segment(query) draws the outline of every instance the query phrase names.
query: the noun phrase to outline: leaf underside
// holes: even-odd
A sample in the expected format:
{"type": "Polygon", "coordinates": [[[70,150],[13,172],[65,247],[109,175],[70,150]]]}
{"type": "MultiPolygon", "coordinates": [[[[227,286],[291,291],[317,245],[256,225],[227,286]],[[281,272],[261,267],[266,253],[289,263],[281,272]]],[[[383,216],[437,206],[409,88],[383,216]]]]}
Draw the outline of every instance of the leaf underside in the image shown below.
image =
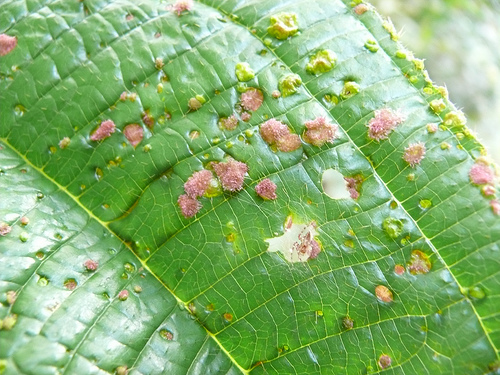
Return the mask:
{"type": "Polygon", "coordinates": [[[487,197],[470,181],[469,171],[484,149],[465,129],[441,125],[447,113],[456,109],[445,99],[446,109],[437,115],[428,104],[443,97],[409,55],[403,59],[395,36],[372,8],[358,16],[348,0],[278,1],[199,1],[178,16],[171,5],[155,1],[63,0],[8,0],[0,3],[0,32],[17,37],[18,46],[0,59],[0,219],[13,229],[0,239],[0,318],[5,320],[0,336],[0,370],[5,374],[106,374],[125,366],[133,374],[369,374],[483,374],[495,370],[500,348],[500,223],[487,197]],[[243,190],[198,198],[203,207],[195,217],[185,219],[176,203],[189,176],[229,157],[248,164],[243,190]],[[322,252],[306,262],[291,263],[279,252],[269,252],[267,239],[283,235],[289,215],[303,223],[315,223],[322,252]],[[264,93],[264,104],[234,130],[222,130],[218,120],[238,111],[242,87],[234,72],[238,62],[247,62],[256,75],[245,84],[264,93]],[[271,118],[279,119],[303,139],[300,149],[285,153],[268,146],[259,133],[259,125],[271,118]],[[321,178],[326,169],[335,169],[345,176],[363,176],[358,199],[333,199],[324,193],[321,178]],[[374,141],[367,136],[367,125],[376,111],[385,108],[397,109],[407,119],[384,140],[374,141]],[[336,140],[318,147],[303,141],[304,123],[321,115],[339,126],[336,140]],[[296,12],[300,32],[281,41],[268,33],[271,17],[282,12],[296,12]],[[337,54],[334,69],[315,75],[305,69],[312,55],[326,48],[337,54]],[[294,95],[272,98],[281,78],[293,72],[303,81],[294,95]],[[406,146],[424,141],[426,157],[413,168],[402,159],[406,146]],[[255,184],[268,177],[277,185],[276,200],[264,200],[255,193],[255,184]],[[118,130],[102,142],[89,139],[101,122],[110,118],[118,130]],[[129,124],[140,124],[145,135],[134,149],[122,130],[129,124]],[[411,273],[412,254],[427,254],[431,272],[411,273]],[[381,284],[393,293],[393,302],[381,302],[374,290],[381,284]],[[390,216],[403,227],[391,236],[382,223],[390,216]],[[359,93],[341,96],[345,81],[359,84],[359,93]],[[189,99],[203,98],[200,110],[190,110],[189,99]],[[83,264],[90,259],[98,262],[97,271],[87,270],[83,264]],[[15,316],[18,320],[8,330],[5,321],[15,316]],[[8,302],[8,291],[17,293],[15,303],[8,302]],[[65,136],[71,141],[67,147],[57,146],[65,136]],[[427,124],[439,125],[436,133],[428,132],[427,124]],[[392,359],[384,370],[383,354],[392,359]],[[401,275],[394,271],[397,265],[407,269],[401,275]],[[344,324],[347,317],[353,321],[352,330],[344,324]],[[379,49],[364,46],[371,39],[379,49]]]}

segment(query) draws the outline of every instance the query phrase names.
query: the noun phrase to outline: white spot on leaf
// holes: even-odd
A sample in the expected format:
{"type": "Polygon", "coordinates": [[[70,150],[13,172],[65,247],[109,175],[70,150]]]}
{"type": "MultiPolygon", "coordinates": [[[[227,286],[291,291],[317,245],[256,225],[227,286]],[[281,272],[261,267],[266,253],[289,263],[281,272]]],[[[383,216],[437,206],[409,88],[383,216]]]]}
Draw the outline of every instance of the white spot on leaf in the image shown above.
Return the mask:
{"type": "Polygon", "coordinates": [[[269,243],[268,252],[281,252],[287,261],[294,263],[297,262],[304,262],[317,256],[321,248],[315,238],[318,234],[316,230],[316,225],[314,221],[308,224],[297,224],[295,223],[287,224],[284,235],[264,240],[269,243]]]}
{"type": "Polygon", "coordinates": [[[347,199],[352,197],[347,187],[345,178],[341,173],[336,170],[330,168],[324,171],[322,177],[322,185],[324,192],[328,196],[333,199],[347,199]]]}

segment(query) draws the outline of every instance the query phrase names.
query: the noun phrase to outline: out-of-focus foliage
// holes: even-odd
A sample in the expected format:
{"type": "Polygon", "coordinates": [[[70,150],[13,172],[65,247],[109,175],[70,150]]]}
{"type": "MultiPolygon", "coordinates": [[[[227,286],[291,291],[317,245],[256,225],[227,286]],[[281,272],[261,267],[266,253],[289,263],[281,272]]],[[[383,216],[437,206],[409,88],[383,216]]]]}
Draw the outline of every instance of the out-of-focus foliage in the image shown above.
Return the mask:
{"type": "Polygon", "coordinates": [[[451,99],[467,113],[470,127],[478,133],[478,137],[485,143],[491,156],[500,162],[500,73],[500,2],[496,0],[440,0],[418,1],[386,0],[372,0],[371,3],[379,9],[383,15],[390,15],[398,30],[402,30],[401,39],[418,56],[426,56],[426,66],[432,78],[439,84],[446,84],[451,94],[451,99]]]}

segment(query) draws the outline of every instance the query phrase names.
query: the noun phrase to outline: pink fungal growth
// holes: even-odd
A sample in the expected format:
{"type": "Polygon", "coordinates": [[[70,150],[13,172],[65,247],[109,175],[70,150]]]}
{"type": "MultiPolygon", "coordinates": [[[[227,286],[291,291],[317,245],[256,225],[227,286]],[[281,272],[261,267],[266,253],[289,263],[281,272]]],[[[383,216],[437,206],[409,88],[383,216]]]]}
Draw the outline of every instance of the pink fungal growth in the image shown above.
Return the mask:
{"type": "Polygon", "coordinates": [[[193,1],[191,0],[177,0],[176,3],[171,6],[171,10],[172,9],[174,13],[177,13],[177,16],[181,16],[182,12],[191,10],[193,6],[193,1]]]}
{"type": "Polygon", "coordinates": [[[286,135],[290,134],[290,130],[289,130],[288,126],[279,121],[275,119],[270,119],[263,123],[260,128],[260,133],[263,139],[266,143],[271,144],[275,143],[278,139],[286,135]]]}
{"type": "Polygon", "coordinates": [[[233,159],[228,160],[230,161],[218,163],[213,165],[214,170],[221,182],[223,189],[229,191],[238,191],[242,189],[243,185],[244,177],[248,170],[248,166],[244,163],[237,161],[233,159]]]}
{"type": "Polygon", "coordinates": [[[242,121],[246,122],[250,121],[251,117],[251,114],[248,112],[243,112],[241,115],[241,117],[242,121]]]}
{"type": "Polygon", "coordinates": [[[358,199],[360,195],[361,183],[362,185],[363,179],[360,175],[355,175],[357,176],[349,177],[343,177],[346,182],[346,186],[351,198],[354,199],[358,199]]]}
{"type": "Polygon", "coordinates": [[[129,294],[128,290],[123,290],[118,293],[118,298],[122,301],[124,301],[128,299],[129,294]]]}
{"type": "Polygon", "coordinates": [[[500,215],[500,203],[497,199],[490,201],[490,203],[492,210],[495,215],[500,215]]]}
{"type": "Polygon", "coordinates": [[[305,140],[309,143],[319,147],[323,145],[328,142],[332,143],[337,137],[338,126],[327,121],[327,119],[321,116],[313,120],[308,121],[304,122],[307,129],[305,133],[305,140]]]}
{"type": "Polygon", "coordinates": [[[129,124],[131,125],[127,125],[124,129],[123,132],[125,136],[132,146],[135,147],[142,141],[143,137],[143,129],[140,125],[136,124],[129,124]]]}
{"type": "Polygon", "coordinates": [[[111,134],[115,132],[116,127],[115,123],[111,120],[106,120],[101,123],[101,124],[97,130],[91,135],[90,139],[93,141],[99,141],[111,136],[111,134]]]}
{"type": "Polygon", "coordinates": [[[422,142],[417,142],[419,143],[414,143],[409,145],[405,150],[404,155],[403,153],[403,158],[411,167],[415,167],[417,165],[422,161],[424,157],[426,152],[426,148],[424,143],[422,142]]]}
{"type": "Polygon", "coordinates": [[[220,126],[224,129],[229,130],[234,130],[238,125],[238,119],[235,114],[232,114],[232,115],[226,118],[221,118],[219,122],[220,122],[220,126]]]}
{"type": "Polygon", "coordinates": [[[97,270],[98,266],[98,262],[91,259],[89,259],[84,262],[84,266],[87,270],[92,272],[96,270],[97,270]]]}
{"type": "Polygon", "coordinates": [[[196,199],[188,196],[187,194],[182,194],[184,195],[179,196],[178,201],[177,201],[182,213],[185,218],[189,218],[194,216],[198,213],[202,206],[200,202],[196,199]]]}
{"type": "Polygon", "coordinates": [[[299,136],[296,134],[292,134],[290,133],[278,139],[276,143],[278,150],[284,152],[289,152],[297,150],[301,145],[301,141],[299,136]]]}
{"type": "Polygon", "coordinates": [[[255,190],[258,195],[262,198],[266,200],[273,200],[277,198],[276,189],[277,188],[276,184],[269,179],[268,178],[263,180],[255,186],[255,190]]]}
{"type": "Polygon", "coordinates": [[[296,150],[300,147],[301,143],[299,136],[291,133],[289,127],[276,119],[270,119],[261,125],[260,129],[260,133],[262,137],[265,142],[271,145],[275,144],[280,151],[284,152],[288,152],[296,150]]]}
{"type": "Polygon", "coordinates": [[[472,182],[477,185],[490,184],[494,181],[494,172],[486,160],[480,158],[476,160],[475,164],[472,166],[469,172],[469,176],[472,182]]]}
{"type": "Polygon", "coordinates": [[[0,56],[4,56],[11,52],[17,45],[17,39],[15,36],[11,36],[4,34],[0,34],[0,56]]]}
{"type": "Polygon", "coordinates": [[[482,187],[481,190],[484,196],[492,196],[496,193],[496,189],[494,185],[486,185],[482,187]]]}
{"type": "Polygon", "coordinates": [[[389,134],[399,125],[405,120],[405,117],[401,114],[390,109],[383,108],[385,109],[377,110],[375,112],[375,117],[370,120],[368,124],[368,136],[372,139],[378,141],[388,138],[389,134]]]}
{"type": "Polygon", "coordinates": [[[184,189],[187,195],[192,198],[195,198],[203,196],[209,187],[212,179],[212,173],[207,170],[203,170],[194,173],[187,181],[184,185],[184,189]]]}
{"type": "Polygon", "coordinates": [[[241,104],[244,109],[250,111],[257,111],[260,107],[262,104],[264,99],[262,91],[254,88],[250,88],[241,95],[241,104]]]}

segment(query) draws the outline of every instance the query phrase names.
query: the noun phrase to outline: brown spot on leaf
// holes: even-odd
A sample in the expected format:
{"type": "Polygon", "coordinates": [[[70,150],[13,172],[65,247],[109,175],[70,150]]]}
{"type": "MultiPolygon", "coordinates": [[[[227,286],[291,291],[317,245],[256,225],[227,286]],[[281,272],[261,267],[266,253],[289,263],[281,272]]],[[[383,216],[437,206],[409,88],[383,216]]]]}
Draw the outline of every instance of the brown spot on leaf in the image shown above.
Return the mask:
{"type": "Polygon", "coordinates": [[[432,266],[431,263],[426,254],[419,250],[414,250],[411,254],[411,258],[408,264],[408,268],[409,272],[413,275],[424,274],[429,272],[432,266]]]}
{"type": "Polygon", "coordinates": [[[129,124],[124,128],[123,133],[132,146],[135,147],[142,141],[143,137],[143,127],[137,124],[129,124]]]}
{"type": "Polygon", "coordinates": [[[114,133],[116,128],[115,123],[111,120],[104,120],[100,125],[98,129],[91,135],[90,140],[95,141],[99,141],[104,139],[110,136],[114,133]]]}
{"type": "Polygon", "coordinates": [[[214,170],[221,182],[223,189],[229,191],[238,191],[242,189],[245,175],[248,170],[248,166],[244,163],[237,161],[233,159],[230,159],[226,162],[221,162],[213,165],[214,170]]]}
{"type": "Polygon", "coordinates": [[[388,303],[393,301],[393,294],[386,286],[382,285],[378,285],[375,289],[375,292],[376,296],[380,301],[388,303]]]}

